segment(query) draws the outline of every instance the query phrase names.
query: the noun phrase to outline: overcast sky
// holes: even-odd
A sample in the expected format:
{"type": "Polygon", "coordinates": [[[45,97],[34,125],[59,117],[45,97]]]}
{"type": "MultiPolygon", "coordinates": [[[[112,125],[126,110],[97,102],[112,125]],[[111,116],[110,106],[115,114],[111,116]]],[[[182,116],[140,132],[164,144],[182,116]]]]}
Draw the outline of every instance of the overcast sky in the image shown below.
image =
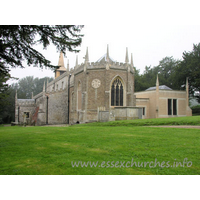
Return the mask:
{"type": "MultiPolygon", "coordinates": [[[[91,1],[78,2],[80,3],[75,12],[76,17],[74,17],[74,10],[70,11],[60,7],[59,13],[66,13],[74,19],[76,24],[84,24],[85,26],[82,32],[84,35],[82,45],[78,47],[81,51],[77,54],[79,64],[83,62],[87,46],[89,51],[89,62],[96,62],[102,55],[106,53],[107,43],[109,46],[110,57],[119,62],[125,62],[125,57],[126,47],[128,47],[129,59],[130,60],[131,53],[133,53],[134,66],[139,69],[141,74],[144,70],[145,66],[154,66],[158,65],[160,60],[167,56],[172,56],[176,59],[181,59],[183,51],[191,51],[193,47],[193,44],[198,44],[200,41],[200,30],[199,5],[198,1],[194,0],[188,1],[147,1],[141,0],[136,2],[132,1],[127,1],[111,3],[107,1],[102,1],[100,5],[95,5],[93,1],[93,7],[89,7],[84,11],[84,6],[91,1]]],[[[11,75],[15,77],[21,78],[26,76],[43,77],[47,76],[54,77],[54,73],[50,70],[28,67],[27,69],[11,69],[11,75]]],[[[54,65],[58,65],[59,52],[57,52],[54,46],[50,46],[47,50],[43,50],[39,45],[37,49],[43,53],[54,65]]],[[[44,20],[38,22],[41,24],[70,24],[70,22],[68,23],[67,17],[62,17],[55,20],[46,21],[44,20]]],[[[75,67],[75,62],[76,54],[67,52],[67,58],[65,58],[65,67],[67,64],[67,59],[69,59],[70,68],[75,67]]],[[[73,3],[75,7],[77,2],[73,3]]]]}
{"type": "MultiPolygon", "coordinates": [[[[133,53],[134,64],[142,73],[146,65],[157,66],[159,61],[166,56],[172,56],[176,59],[181,59],[183,51],[191,51],[194,44],[200,43],[200,27],[199,0],[131,0],[116,1],[106,0],[96,1],[92,0],[54,1],[47,1],[35,0],[33,1],[11,0],[1,2],[1,10],[0,15],[2,24],[85,24],[83,42],[80,48],[79,59],[79,63],[83,62],[87,45],[89,49],[89,55],[90,63],[99,59],[106,51],[106,45],[109,44],[111,57],[120,62],[124,62],[126,46],[128,47],[129,55],[133,53]]],[[[96,196],[91,191],[96,191],[96,188],[100,188],[106,181],[112,186],[118,185],[123,182],[123,186],[120,185],[120,190],[116,191],[114,187],[109,188],[110,194],[106,195],[110,197],[124,197],[133,196],[132,185],[135,181],[135,177],[117,177],[117,181],[107,176],[102,179],[100,176],[88,181],[81,179],[74,179],[74,176],[70,180],[81,181],[83,188],[78,188],[83,196],[88,196],[88,188],[90,188],[90,196],[96,196]]],[[[150,198],[156,189],[157,196],[162,196],[164,191],[163,188],[168,188],[172,181],[176,183],[175,190],[169,190],[168,193],[174,196],[174,192],[179,191],[175,196],[185,196],[185,193],[181,193],[183,187],[183,183],[182,179],[175,177],[170,177],[170,181],[164,178],[158,180],[153,177],[149,180],[145,179],[141,180],[148,184],[147,192],[150,198]]],[[[21,78],[27,76],[43,77],[46,76],[55,76],[50,70],[42,70],[30,68],[20,70],[18,67],[17,69],[11,71],[12,76],[21,78]]],[[[50,47],[47,51],[42,51],[47,58],[51,60],[54,65],[58,64],[59,53],[54,47],[50,47]]],[[[59,189],[56,188],[55,193],[59,198],[66,187],[62,180],[69,182],[69,176],[66,181],[61,177],[53,177],[59,189]]],[[[188,184],[186,195],[194,194],[194,191],[198,192],[195,178],[193,175],[192,180],[189,176],[183,179],[190,183],[191,192],[188,192],[188,184]]],[[[75,54],[67,53],[67,58],[65,58],[65,67],[69,58],[70,68],[75,66],[75,54]]],[[[134,196],[142,198],[142,187],[137,187],[134,191],[134,196]]],[[[49,196],[56,196],[51,191],[44,194],[49,196]]],[[[33,180],[32,184],[27,184],[34,187],[37,183],[33,180]]],[[[17,184],[21,187],[22,180],[16,180],[21,184],[17,184]]],[[[45,186],[43,191],[50,191],[45,186]]],[[[16,191],[21,188],[16,187],[16,191]]],[[[73,195],[71,191],[70,197],[73,195]]],[[[73,185],[71,183],[73,192],[73,185]]]]}

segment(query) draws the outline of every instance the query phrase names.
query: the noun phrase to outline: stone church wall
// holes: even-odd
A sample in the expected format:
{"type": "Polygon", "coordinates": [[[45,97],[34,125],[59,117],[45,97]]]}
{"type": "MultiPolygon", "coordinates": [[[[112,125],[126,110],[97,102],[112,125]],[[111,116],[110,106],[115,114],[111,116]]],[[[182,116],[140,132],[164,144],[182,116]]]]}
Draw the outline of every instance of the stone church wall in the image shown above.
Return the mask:
{"type": "Polygon", "coordinates": [[[48,103],[48,124],[60,124],[67,123],[68,117],[68,98],[67,89],[61,91],[49,94],[48,103]]]}
{"type": "Polygon", "coordinates": [[[29,117],[27,118],[26,119],[26,124],[31,125],[32,117],[33,113],[34,115],[35,110],[35,106],[31,105],[30,106],[26,105],[28,106],[20,106],[19,113],[19,124],[23,124],[24,122],[24,115],[25,111],[27,114],[27,112],[29,113],[29,117]]]}
{"type": "Polygon", "coordinates": [[[67,65],[67,70],[64,66],[64,59],[62,53],[60,55],[58,65],[60,66],[57,72],[63,72],[58,74],[51,83],[47,83],[47,88],[43,87],[43,92],[32,98],[35,99],[35,111],[34,117],[37,118],[37,125],[50,124],[63,124],[68,122],[68,113],[69,115],[69,122],[72,124],[77,122],[82,123],[96,121],[100,118],[105,121],[115,120],[114,110],[115,106],[114,105],[127,107],[128,106],[135,106],[136,102],[134,92],[134,73],[133,60],[129,65],[128,56],[128,51],[126,51],[126,56],[125,63],[120,63],[115,61],[109,57],[109,51],[107,47],[107,53],[96,62],[89,63],[88,49],[86,52],[84,64],[78,65],[78,58],[76,61],[76,65],[73,69],[69,70],[69,65],[67,65]],[[69,111],[68,108],[68,79],[71,73],[69,100],[69,111]],[[111,104],[111,87],[113,84],[112,95],[112,107],[111,104]],[[100,107],[103,108],[102,113],[97,112],[100,107]],[[112,82],[115,81],[115,85],[112,82]]]}
{"type": "Polygon", "coordinates": [[[102,66],[96,68],[89,68],[85,73],[83,70],[78,72],[74,77],[74,87],[70,91],[70,95],[73,95],[73,99],[70,98],[71,101],[70,106],[71,106],[70,113],[71,123],[77,122],[89,122],[98,120],[98,107],[105,107],[105,111],[109,111],[111,106],[111,86],[112,82],[116,77],[120,77],[123,83],[124,91],[124,106],[135,106],[135,100],[132,99],[136,96],[133,94],[134,90],[134,75],[126,70],[124,69],[110,69],[108,70],[102,66]],[[96,79],[100,81],[100,86],[95,89],[92,85],[92,81],[96,79]],[[80,91],[81,89],[81,95],[80,91]]]}

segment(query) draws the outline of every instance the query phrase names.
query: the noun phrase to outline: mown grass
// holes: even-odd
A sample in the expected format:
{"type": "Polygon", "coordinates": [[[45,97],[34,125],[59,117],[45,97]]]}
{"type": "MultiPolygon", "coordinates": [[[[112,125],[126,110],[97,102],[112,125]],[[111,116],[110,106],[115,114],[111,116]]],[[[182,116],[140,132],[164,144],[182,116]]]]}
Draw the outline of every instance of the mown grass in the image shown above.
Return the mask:
{"type": "Polygon", "coordinates": [[[88,124],[83,126],[57,127],[0,127],[0,174],[107,174],[128,174],[126,175],[135,174],[200,174],[200,131],[196,129],[184,129],[166,128],[119,126],[115,127],[105,126],[92,126],[88,124]],[[108,161],[116,163],[118,161],[127,162],[132,160],[137,163],[153,161],[155,165],[155,158],[159,162],[170,161],[170,167],[159,167],[158,165],[152,168],[147,165],[146,167],[113,167],[106,165],[94,167],[72,167],[71,161],[97,162],[101,164],[104,160],[106,164],[108,161]],[[173,167],[174,162],[182,162],[186,158],[192,162],[192,166],[188,168],[186,163],[184,167],[173,167]]]}
{"type": "Polygon", "coordinates": [[[200,125],[200,116],[192,116],[190,117],[183,117],[165,118],[147,119],[130,120],[126,120],[114,121],[106,122],[102,123],[98,122],[87,124],[82,124],[82,126],[151,126],[168,125],[200,125]]]}

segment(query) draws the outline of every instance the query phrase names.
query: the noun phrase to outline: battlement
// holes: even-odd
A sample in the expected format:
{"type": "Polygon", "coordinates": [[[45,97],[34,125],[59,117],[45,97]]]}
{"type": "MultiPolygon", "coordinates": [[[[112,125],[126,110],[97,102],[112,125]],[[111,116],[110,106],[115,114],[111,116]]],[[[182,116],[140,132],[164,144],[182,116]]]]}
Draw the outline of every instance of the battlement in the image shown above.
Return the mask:
{"type": "Polygon", "coordinates": [[[17,99],[17,105],[20,106],[35,106],[35,99],[17,99]]]}
{"type": "MultiPolygon", "coordinates": [[[[76,64],[73,69],[72,67],[69,71],[69,64],[68,62],[66,72],[57,77],[56,78],[55,80],[48,84],[47,88],[48,87],[56,83],[57,82],[70,74],[72,75],[72,74],[76,75],[84,71],[89,70],[98,70],[107,69],[105,70],[113,69],[118,70],[129,71],[130,73],[134,73],[133,63],[132,54],[131,57],[131,62],[129,63],[128,53],[128,49],[126,49],[126,51],[125,62],[118,62],[109,56],[109,48],[107,45],[107,53],[102,56],[95,62],[89,62],[89,58],[88,49],[87,47],[85,58],[84,56],[85,61],[84,63],[78,64],[78,55],[76,58],[76,64]]],[[[62,56],[60,56],[61,61],[60,62],[64,67],[64,62],[62,56]]]]}
{"type": "MultiPolygon", "coordinates": [[[[113,61],[109,62],[103,61],[105,62],[100,61],[102,62],[88,62],[86,66],[86,70],[92,70],[107,69],[107,65],[108,65],[110,69],[114,69],[119,70],[127,71],[129,67],[131,69],[130,72],[133,72],[133,66],[132,68],[131,64],[127,63],[111,62],[113,61]]],[[[80,73],[84,71],[84,68],[85,64],[81,64],[81,65],[76,66],[74,73],[75,75],[80,73]]]]}

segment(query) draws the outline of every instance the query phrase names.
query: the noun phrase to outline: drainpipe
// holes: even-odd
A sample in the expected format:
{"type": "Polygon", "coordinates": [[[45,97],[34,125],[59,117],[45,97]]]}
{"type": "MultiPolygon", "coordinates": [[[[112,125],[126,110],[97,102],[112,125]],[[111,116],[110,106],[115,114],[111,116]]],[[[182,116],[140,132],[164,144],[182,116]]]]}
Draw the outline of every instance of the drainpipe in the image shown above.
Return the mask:
{"type": "Polygon", "coordinates": [[[68,117],[67,124],[69,124],[69,115],[70,109],[69,111],[70,98],[70,82],[71,74],[69,74],[68,83],[68,117]]]}

